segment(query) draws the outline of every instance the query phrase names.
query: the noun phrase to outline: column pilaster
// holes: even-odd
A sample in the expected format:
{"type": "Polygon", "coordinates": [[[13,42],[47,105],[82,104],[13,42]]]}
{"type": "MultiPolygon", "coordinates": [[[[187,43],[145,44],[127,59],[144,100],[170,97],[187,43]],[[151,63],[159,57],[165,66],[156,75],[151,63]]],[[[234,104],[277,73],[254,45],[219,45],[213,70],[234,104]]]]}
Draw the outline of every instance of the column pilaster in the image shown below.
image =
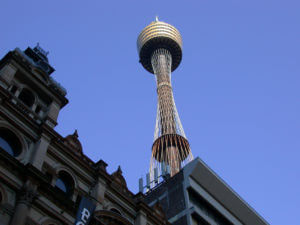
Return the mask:
{"type": "Polygon", "coordinates": [[[10,223],[10,225],[25,225],[27,216],[28,216],[31,206],[33,202],[37,197],[36,188],[36,186],[30,186],[32,187],[25,185],[19,192],[18,197],[15,208],[14,214],[10,223]]]}

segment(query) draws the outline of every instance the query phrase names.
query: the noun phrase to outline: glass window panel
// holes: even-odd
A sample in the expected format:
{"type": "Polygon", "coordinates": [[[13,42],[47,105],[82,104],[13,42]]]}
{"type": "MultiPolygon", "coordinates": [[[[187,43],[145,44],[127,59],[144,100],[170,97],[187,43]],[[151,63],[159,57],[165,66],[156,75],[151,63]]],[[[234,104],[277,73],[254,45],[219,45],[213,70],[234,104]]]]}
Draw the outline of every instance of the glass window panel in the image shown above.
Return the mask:
{"type": "Polygon", "coordinates": [[[12,148],[6,140],[1,137],[0,138],[0,147],[10,154],[10,155],[14,156],[14,152],[12,148]]]}
{"type": "Polygon", "coordinates": [[[56,182],[56,187],[57,187],[61,190],[66,193],[67,191],[67,186],[65,182],[60,178],[58,178],[56,182]]]}

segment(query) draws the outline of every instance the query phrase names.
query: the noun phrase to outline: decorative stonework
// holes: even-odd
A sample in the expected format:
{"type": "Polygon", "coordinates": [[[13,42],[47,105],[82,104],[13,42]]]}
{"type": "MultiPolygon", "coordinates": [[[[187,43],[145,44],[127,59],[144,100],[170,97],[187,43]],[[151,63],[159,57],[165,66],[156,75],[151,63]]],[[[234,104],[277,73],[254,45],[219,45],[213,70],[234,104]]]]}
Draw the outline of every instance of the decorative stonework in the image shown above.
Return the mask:
{"type": "Polygon", "coordinates": [[[63,143],[71,149],[76,153],[81,155],[82,153],[82,146],[79,140],[78,139],[79,136],[78,135],[77,128],[72,135],[67,135],[69,136],[65,137],[63,143]]]}
{"type": "Polygon", "coordinates": [[[105,172],[108,172],[106,171],[107,163],[102,160],[100,160],[95,164],[94,168],[97,170],[101,170],[105,172]]]}
{"type": "Polygon", "coordinates": [[[94,214],[94,220],[93,222],[99,221],[102,224],[121,225],[132,225],[132,223],[131,223],[124,217],[123,216],[111,211],[107,210],[99,210],[101,211],[96,211],[94,214]]]}
{"type": "Polygon", "coordinates": [[[31,190],[23,187],[20,191],[19,194],[17,202],[20,203],[26,204],[26,205],[30,206],[34,200],[38,197],[38,193],[37,195],[36,191],[31,190]]]}
{"type": "Polygon", "coordinates": [[[118,166],[118,168],[114,173],[113,172],[111,176],[112,176],[113,183],[119,185],[121,189],[120,190],[124,193],[128,193],[129,191],[127,187],[127,184],[125,179],[122,174],[122,171],[120,166],[118,166]]]}

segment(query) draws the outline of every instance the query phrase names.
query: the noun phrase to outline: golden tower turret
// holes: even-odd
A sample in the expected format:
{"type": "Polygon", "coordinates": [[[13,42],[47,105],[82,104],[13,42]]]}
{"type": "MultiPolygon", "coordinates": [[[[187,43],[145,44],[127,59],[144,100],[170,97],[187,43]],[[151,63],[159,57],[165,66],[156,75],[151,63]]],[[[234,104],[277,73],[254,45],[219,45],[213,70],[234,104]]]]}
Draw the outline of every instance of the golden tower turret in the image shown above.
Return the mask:
{"type": "Polygon", "coordinates": [[[179,118],[174,99],[171,83],[171,72],[175,70],[180,64],[182,57],[182,40],[179,31],[171,25],[161,21],[156,20],[144,28],[140,34],[137,41],[137,45],[140,61],[144,68],[155,75],[156,79],[158,100],[156,126],[154,136],[154,142],[152,148],[152,155],[150,165],[150,173],[153,174],[153,170],[157,168],[160,174],[164,174],[164,168],[169,167],[171,176],[177,173],[183,165],[193,159],[189,144],[187,140],[179,118]]]}

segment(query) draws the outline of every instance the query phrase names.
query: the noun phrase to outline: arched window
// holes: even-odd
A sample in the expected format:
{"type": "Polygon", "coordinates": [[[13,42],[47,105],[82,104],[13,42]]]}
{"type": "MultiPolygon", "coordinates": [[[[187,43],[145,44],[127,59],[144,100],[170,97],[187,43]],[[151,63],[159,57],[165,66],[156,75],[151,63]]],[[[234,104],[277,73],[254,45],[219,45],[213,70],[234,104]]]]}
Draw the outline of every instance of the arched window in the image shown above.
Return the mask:
{"type": "Polygon", "coordinates": [[[114,208],[111,208],[110,211],[111,211],[120,215],[121,215],[120,211],[114,208]]]}
{"type": "Polygon", "coordinates": [[[0,128],[0,147],[11,155],[15,157],[19,155],[20,154],[22,150],[22,146],[20,141],[16,135],[11,131],[5,128],[0,128]]]}
{"type": "Polygon", "coordinates": [[[102,210],[94,212],[94,220],[90,221],[97,224],[100,223],[98,224],[116,225],[132,225],[132,223],[128,221],[129,220],[118,213],[117,213],[112,210],[113,208],[111,209],[109,210],[102,210]]]}
{"type": "Polygon", "coordinates": [[[39,222],[38,224],[45,225],[61,225],[61,223],[51,218],[47,217],[42,217],[39,222]]]}
{"type": "Polygon", "coordinates": [[[74,182],[71,176],[67,173],[63,171],[60,171],[57,178],[55,186],[59,189],[64,192],[69,196],[71,196],[73,192],[74,186],[74,182]]]}
{"type": "Polygon", "coordinates": [[[67,192],[67,185],[63,179],[59,178],[58,178],[56,182],[56,187],[57,187],[64,192],[67,192]]]}
{"type": "Polygon", "coordinates": [[[29,90],[27,88],[23,88],[19,96],[19,98],[23,103],[29,107],[32,107],[33,103],[34,105],[35,98],[34,94],[29,90]]]}

